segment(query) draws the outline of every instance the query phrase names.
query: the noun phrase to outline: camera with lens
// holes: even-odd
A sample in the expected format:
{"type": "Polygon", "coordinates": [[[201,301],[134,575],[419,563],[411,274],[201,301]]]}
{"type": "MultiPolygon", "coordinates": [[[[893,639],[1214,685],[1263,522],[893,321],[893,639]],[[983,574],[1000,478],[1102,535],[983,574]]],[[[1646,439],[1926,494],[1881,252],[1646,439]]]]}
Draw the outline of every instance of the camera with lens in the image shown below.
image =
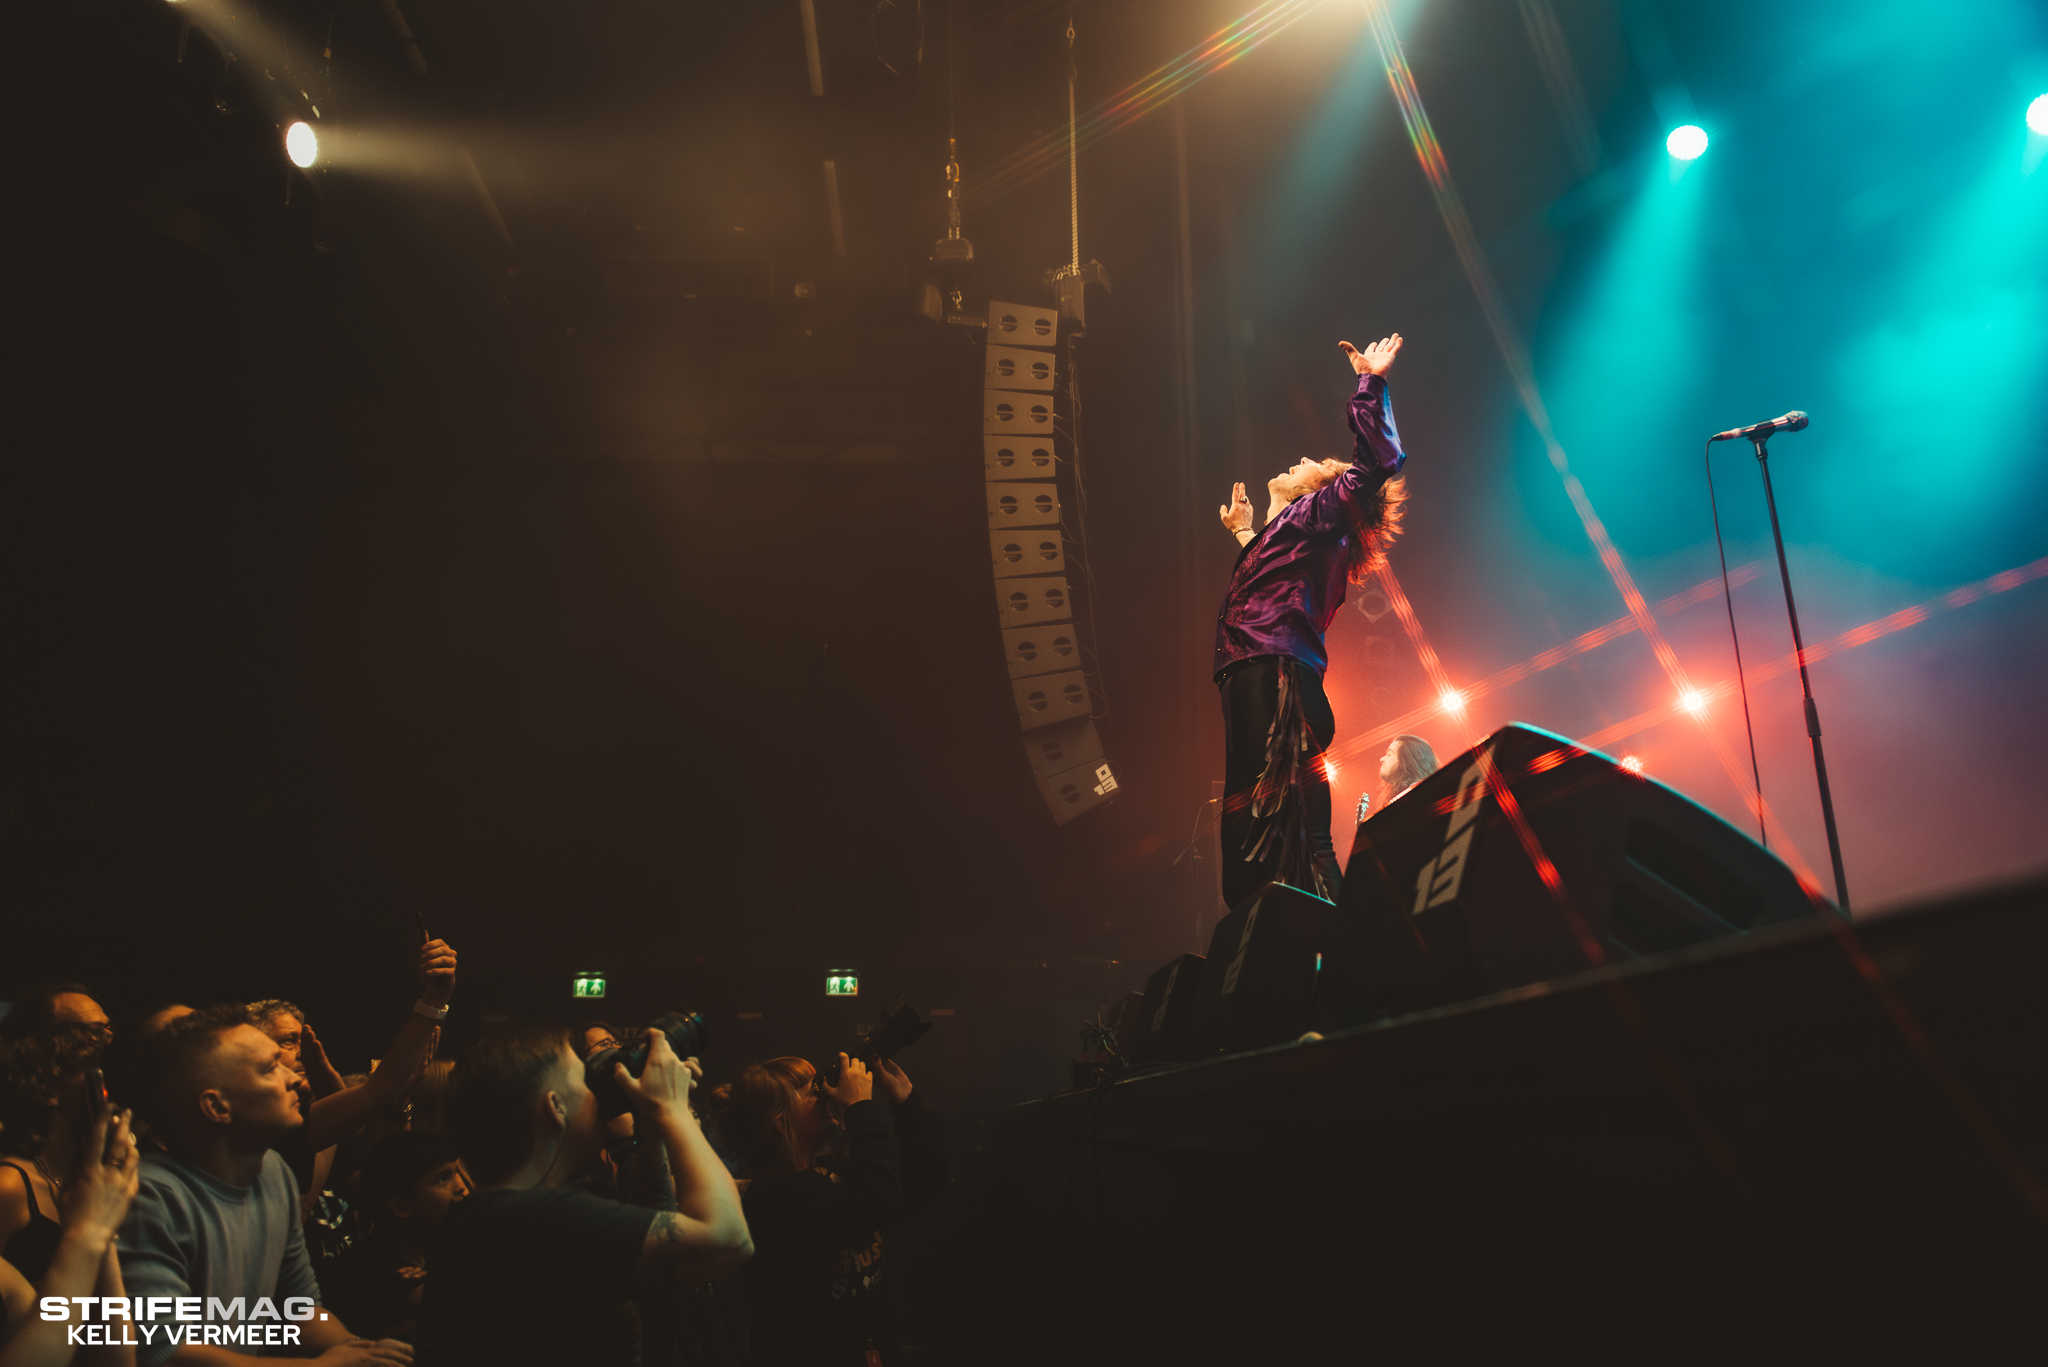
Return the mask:
{"type": "MultiPolygon", "coordinates": [[[[906,996],[900,996],[875,1024],[861,1031],[859,1044],[847,1054],[872,1069],[879,1061],[890,1058],[914,1042],[930,1029],[930,1024],[920,1019],[916,1011],[906,1005],[906,996]]],[[[842,1070],[836,1054],[817,1071],[822,1085],[828,1089],[837,1085],[842,1070]]]]}
{"type": "MultiPolygon", "coordinates": [[[[632,1102],[615,1077],[615,1066],[623,1062],[629,1075],[638,1078],[644,1069],[650,1046],[641,1030],[633,1043],[600,1050],[591,1054],[585,1062],[585,1082],[597,1098],[601,1118],[608,1120],[629,1110],[632,1102]]],[[[710,1032],[700,1012],[667,1012],[649,1024],[649,1028],[662,1032],[679,1058],[701,1057],[710,1044],[710,1032]]]]}

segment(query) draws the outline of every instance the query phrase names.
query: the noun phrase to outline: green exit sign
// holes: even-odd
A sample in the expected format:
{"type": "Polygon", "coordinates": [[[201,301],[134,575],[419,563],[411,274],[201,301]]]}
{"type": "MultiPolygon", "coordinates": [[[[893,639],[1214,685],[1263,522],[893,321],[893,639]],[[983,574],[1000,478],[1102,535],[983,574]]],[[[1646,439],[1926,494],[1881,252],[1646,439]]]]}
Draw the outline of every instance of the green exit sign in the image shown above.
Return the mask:
{"type": "Polygon", "coordinates": [[[852,971],[834,971],[828,974],[826,981],[826,994],[832,996],[858,996],[858,976],[852,971]]]}
{"type": "Polygon", "coordinates": [[[600,999],[606,997],[607,980],[602,974],[579,974],[573,979],[572,996],[576,998],[600,999]]]}

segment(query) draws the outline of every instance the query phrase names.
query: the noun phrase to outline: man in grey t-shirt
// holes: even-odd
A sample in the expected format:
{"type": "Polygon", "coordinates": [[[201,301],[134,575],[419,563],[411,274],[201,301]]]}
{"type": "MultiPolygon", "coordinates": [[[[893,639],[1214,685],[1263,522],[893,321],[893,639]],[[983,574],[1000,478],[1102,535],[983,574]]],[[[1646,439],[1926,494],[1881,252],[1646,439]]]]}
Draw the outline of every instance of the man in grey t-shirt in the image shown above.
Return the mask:
{"type": "Polygon", "coordinates": [[[294,1073],[282,1063],[280,1047],[256,1027],[242,1007],[229,1006],[188,1013],[132,1041],[116,1079],[166,1150],[143,1158],[140,1191],[120,1232],[119,1253],[128,1295],[143,1302],[135,1329],[139,1367],[232,1367],[270,1355],[315,1353],[326,1367],[411,1363],[410,1348],[395,1341],[355,1340],[337,1318],[322,1310],[300,1223],[296,1184],[274,1147],[302,1123],[294,1073]]]}

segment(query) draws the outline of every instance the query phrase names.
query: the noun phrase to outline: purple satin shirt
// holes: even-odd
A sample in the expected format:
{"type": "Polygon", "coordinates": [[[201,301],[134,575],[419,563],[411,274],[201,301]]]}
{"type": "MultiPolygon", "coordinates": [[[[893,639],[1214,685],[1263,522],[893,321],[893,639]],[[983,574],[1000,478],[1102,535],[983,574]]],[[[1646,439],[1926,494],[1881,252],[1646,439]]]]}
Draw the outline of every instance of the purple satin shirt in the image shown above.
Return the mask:
{"type": "Polygon", "coordinates": [[[1378,488],[1405,466],[1384,377],[1363,374],[1347,411],[1354,439],[1353,464],[1332,483],[1286,507],[1241,549],[1226,592],[1216,634],[1215,671],[1218,677],[1233,663],[1264,655],[1290,656],[1322,674],[1328,662],[1324,634],[1346,596],[1350,542],[1355,533],[1351,509],[1366,523],[1373,521],[1378,488]]]}

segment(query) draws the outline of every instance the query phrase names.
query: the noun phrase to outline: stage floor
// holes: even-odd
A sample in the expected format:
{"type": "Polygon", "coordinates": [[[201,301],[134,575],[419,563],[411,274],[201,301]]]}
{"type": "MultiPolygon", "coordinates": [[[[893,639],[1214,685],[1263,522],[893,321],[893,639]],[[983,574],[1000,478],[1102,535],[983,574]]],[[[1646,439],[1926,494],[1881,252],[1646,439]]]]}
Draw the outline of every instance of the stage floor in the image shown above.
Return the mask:
{"type": "Polygon", "coordinates": [[[2048,882],[1953,899],[1854,926],[1804,923],[1291,1045],[1131,1074],[1100,1088],[1014,1109],[998,1126],[969,1208],[980,1259],[1010,1266],[989,1312],[1013,1289],[1071,1309],[1112,1356],[1224,1360],[1346,1342],[1491,1351],[1543,1347],[1660,1361],[1789,1355],[1803,1360],[2002,1361],[2048,1332],[2048,1087],[2048,882]]]}

